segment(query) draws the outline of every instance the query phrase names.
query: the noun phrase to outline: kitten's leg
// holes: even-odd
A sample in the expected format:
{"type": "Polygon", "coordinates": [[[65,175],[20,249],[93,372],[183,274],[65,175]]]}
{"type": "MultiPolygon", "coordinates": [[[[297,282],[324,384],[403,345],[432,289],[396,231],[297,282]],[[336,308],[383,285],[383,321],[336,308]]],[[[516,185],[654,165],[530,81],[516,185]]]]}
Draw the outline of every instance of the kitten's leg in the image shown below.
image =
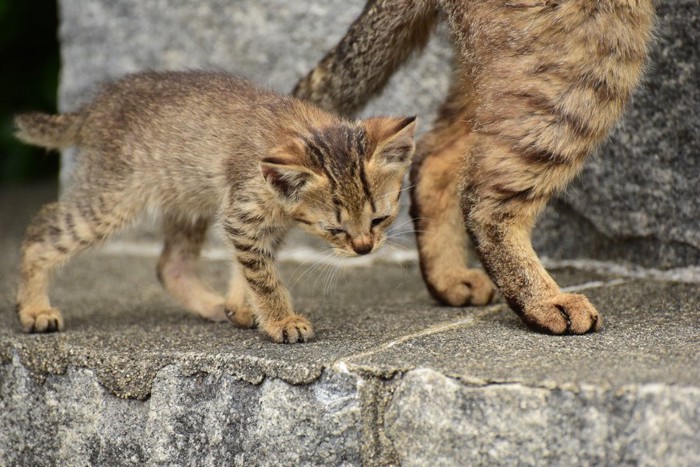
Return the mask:
{"type": "Polygon", "coordinates": [[[59,202],[45,205],[35,217],[28,228],[21,249],[20,273],[17,295],[17,309],[20,322],[24,332],[48,332],[63,330],[63,319],[59,310],[51,307],[48,295],[50,273],[57,267],[78,253],[103,240],[130,220],[136,212],[135,207],[128,205],[122,196],[96,193],[86,190],[74,193],[59,202]]]}
{"type": "Polygon", "coordinates": [[[274,341],[287,343],[304,342],[313,337],[313,329],[310,322],[304,317],[294,313],[289,292],[279,278],[274,262],[276,249],[286,232],[286,228],[277,228],[264,225],[266,214],[261,212],[251,212],[232,209],[223,225],[229,240],[236,250],[236,259],[242,268],[242,275],[246,280],[250,290],[250,296],[260,328],[274,341]]]}
{"type": "Polygon", "coordinates": [[[432,130],[419,141],[411,172],[411,215],[414,221],[423,278],[432,296],[442,303],[453,306],[482,305],[489,303],[494,293],[494,287],[484,270],[468,268],[468,237],[463,224],[457,193],[457,178],[456,169],[462,165],[468,147],[474,138],[467,123],[469,119],[469,105],[464,99],[465,92],[461,85],[453,85],[450,96],[440,110],[438,120],[432,130]]]}
{"type": "Polygon", "coordinates": [[[165,215],[164,220],[165,244],[157,266],[158,278],[168,292],[186,309],[212,321],[223,321],[227,319],[225,314],[224,299],[213,291],[201,280],[197,264],[209,224],[209,219],[200,218],[193,221],[181,219],[175,215],[165,215]]]}
{"type": "Polygon", "coordinates": [[[225,304],[225,311],[227,318],[237,326],[245,328],[257,327],[257,320],[255,316],[253,307],[251,304],[251,292],[244,274],[242,265],[236,260],[233,269],[225,304]]]}

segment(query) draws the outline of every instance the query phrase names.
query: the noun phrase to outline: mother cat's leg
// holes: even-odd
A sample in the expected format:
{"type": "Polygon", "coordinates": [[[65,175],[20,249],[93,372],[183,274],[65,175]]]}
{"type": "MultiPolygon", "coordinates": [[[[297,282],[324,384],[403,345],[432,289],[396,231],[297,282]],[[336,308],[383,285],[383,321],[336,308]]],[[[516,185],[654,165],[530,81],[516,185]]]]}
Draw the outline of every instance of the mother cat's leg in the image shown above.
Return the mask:
{"type": "Polygon", "coordinates": [[[540,331],[558,334],[570,333],[579,334],[600,329],[603,322],[597,311],[584,296],[562,292],[541,264],[531,245],[530,233],[537,216],[553,194],[560,190],[580,171],[587,156],[606,135],[617,120],[641,74],[651,23],[651,6],[642,2],[635,6],[624,2],[595,3],[575,2],[548,5],[539,3],[517,5],[463,3],[455,12],[452,21],[468,20],[493,25],[488,28],[473,28],[462,52],[463,61],[476,63],[473,79],[478,93],[478,102],[474,109],[473,130],[476,137],[467,153],[459,187],[461,205],[467,228],[483,264],[511,307],[528,325],[540,331]]]}
{"type": "Polygon", "coordinates": [[[420,268],[425,282],[432,296],[440,302],[454,306],[487,304],[494,295],[494,286],[482,270],[468,268],[468,236],[464,228],[457,192],[458,170],[462,165],[468,148],[474,139],[468,122],[471,118],[470,105],[466,97],[467,92],[457,74],[447,100],[441,108],[433,129],[419,141],[411,170],[411,216],[414,221],[420,259],[420,268]]]}
{"type": "Polygon", "coordinates": [[[512,309],[530,326],[539,331],[557,334],[570,333],[579,334],[601,329],[602,320],[597,311],[583,295],[562,293],[556,283],[543,267],[531,245],[530,235],[535,219],[555,190],[565,184],[576,172],[577,167],[555,169],[543,167],[539,174],[532,174],[533,168],[528,166],[531,162],[521,162],[518,154],[492,138],[484,137],[479,139],[470,152],[472,159],[466,166],[464,171],[466,182],[460,186],[460,197],[468,231],[484,266],[512,309]]]}

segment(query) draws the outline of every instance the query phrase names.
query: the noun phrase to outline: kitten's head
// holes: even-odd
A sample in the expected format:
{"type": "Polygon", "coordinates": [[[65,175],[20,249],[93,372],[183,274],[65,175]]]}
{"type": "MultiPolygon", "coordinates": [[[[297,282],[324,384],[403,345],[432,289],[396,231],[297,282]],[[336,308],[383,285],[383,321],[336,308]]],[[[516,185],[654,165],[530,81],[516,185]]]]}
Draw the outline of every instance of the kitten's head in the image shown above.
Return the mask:
{"type": "Polygon", "coordinates": [[[313,130],[306,136],[294,138],[275,148],[270,155],[261,162],[261,171],[267,182],[285,206],[287,212],[294,217],[303,229],[330,242],[337,254],[347,256],[363,255],[375,251],[386,239],[385,231],[398,214],[402,181],[408,169],[415,147],[414,140],[416,123],[414,118],[382,118],[376,117],[352,123],[345,122],[313,130]]]}

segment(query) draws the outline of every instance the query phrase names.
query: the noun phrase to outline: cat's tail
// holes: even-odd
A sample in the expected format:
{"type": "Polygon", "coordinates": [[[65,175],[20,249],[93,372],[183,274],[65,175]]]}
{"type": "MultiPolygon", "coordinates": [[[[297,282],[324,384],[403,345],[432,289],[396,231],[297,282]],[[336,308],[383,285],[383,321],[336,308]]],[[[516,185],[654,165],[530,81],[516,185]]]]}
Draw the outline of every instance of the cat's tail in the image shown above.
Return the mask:
{"type": "Polygon", "coordinates": [[[15,136],[22,141],[26,143],[51,149],[61,149],[78,144],[78,135],[83,119],[80,113],[70,113],[55,115],[36,112],[22,114],[17,115],[14,120],[17,129],[15,136]]]}
{"type": "Polygon", "coordinates": [[[342,39],[317,65],[310,73],[299,81],[293,91],[294,96],[308,100],[325,109],[349,116],[360,110],[369,99],[380,92],[396,69],[407,59],[414,50],[422,48],[427,42],[436,20],[437,10],[434,0],[368,0],[362,13],[352,24],[342,39]]]}

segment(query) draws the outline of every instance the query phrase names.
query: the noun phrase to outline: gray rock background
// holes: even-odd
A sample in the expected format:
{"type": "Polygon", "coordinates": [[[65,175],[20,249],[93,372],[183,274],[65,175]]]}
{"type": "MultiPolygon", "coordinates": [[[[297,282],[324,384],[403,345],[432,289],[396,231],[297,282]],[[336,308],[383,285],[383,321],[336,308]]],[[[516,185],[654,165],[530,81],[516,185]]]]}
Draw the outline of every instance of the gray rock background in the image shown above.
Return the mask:
{"type": "MultiPolygon", "coordinates": [[[[552,258],[590,258],[629,262],[663,268],[700,264],[700,95],[700,4],[695,0],[671,0],[658,3],[658,34],[644,87],[634,97],[626,116],[597,156],[591,158],[582,175],[546,212],[534,237],[537,251],[552,258]]],[[[186,0],[62,0],[60,33],[63,61],[60,91],[61,110],[73,109],[89,97],[97,84],[142,69],[214,68],[230,71],[286,93],[302,77],[342,35],[361,10],[364,0],[311,0],[297,3],[280,0],[207,0],[194,3],[186,0]]],[[[364,113],[419,114],[425,131],[446,89],[451,53],[444,29],[439,31],[423,54],[413,59],[393,78],[384,94],[370,104],[364,113]]],[[[74,155],[66,153],[61,180],[68,184],[74,155]]]]}

